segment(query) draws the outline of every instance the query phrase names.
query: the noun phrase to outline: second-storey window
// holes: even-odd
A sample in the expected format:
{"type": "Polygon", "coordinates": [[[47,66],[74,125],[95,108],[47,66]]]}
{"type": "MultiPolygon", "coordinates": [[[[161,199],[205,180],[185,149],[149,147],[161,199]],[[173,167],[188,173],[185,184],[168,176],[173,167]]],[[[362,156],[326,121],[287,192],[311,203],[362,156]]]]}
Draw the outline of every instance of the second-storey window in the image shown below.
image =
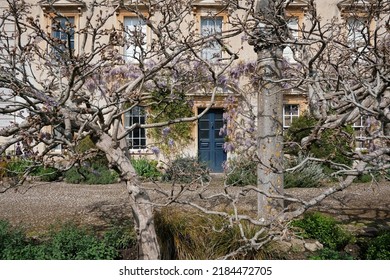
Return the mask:
{"type": "MultiPolygon", "coordinates": [[[[133,108],[129,111],[125,113],[125,128],[128,128],[135,124],[145,124],[146,120],[146,113],[144,108],[138,106],[133,108]]],[[[131,149],[142,149],[146,148],[146,135],[145,128],[136,128],[130,132],[128,136],[128,141],[130,150],[131,149]]]]}
{"type": "Polygon", "coordinates": [[[16,28],[15,23],[7,19],[4,19],[1,24],[0,37],[0,53],[2,57],[0,64],[3,62],[2,60],[10,55],[10,50],[15,46],[16,38],[16,28]]]}
{"type": "MultiPolygon", "coordinates": [[[[287,22],[287,25],[293,38],[291,39],[296,39],[298,38],[299,18],[297,17],[290,17],[287,22]]],[[[286,61],[290,63],[294,63],[295,62],[294,55],[292,48],[289,46],[288,46],[284,48],[283,52],[283,56],[286,61]]]]}
{"type": "MultiPolygon", "coordinates": [[[[223,17],[201,17],[201,23],[200,21],[201,29],[201,37],[211,37],[222,32],[222,27],[223,17]]],[[[222,57],[222,49],[220,44],[215,40],[209,40],[203,47],[201,52],[202,58],[206,60],[210,60],[217,59],[222,57]]]]}
{"type": "Polygon", "coordinates": [[[356,48],[360,48],[365,46],[368,42],[368,29],[366,23],[367,19],[360,17],[351,17],[347,19],[348,37],[348,43],[350,47],[356,48]]]}
{"type": "Polygon", "coordinates": [[[124,55],[127,61],[136,61],[141,59],[147,45],[147,33],[146,26],[145,22],[141,19],[137,17],[124,17],[124,22],[125,34],[126,42],[124,48],[124,55]]]}
{"type": "Polygon", "coordinates": [[[53,19],[52,24],[52,35],[54,38],[59,40],[58,43],[55,48],[55,51],[59,53],[63,52],[67,50],[74,50],[75,46],[75,35],[74,30],[75,22],[75,18],[70,16],[71,17],[57,17],[53,19]]]}

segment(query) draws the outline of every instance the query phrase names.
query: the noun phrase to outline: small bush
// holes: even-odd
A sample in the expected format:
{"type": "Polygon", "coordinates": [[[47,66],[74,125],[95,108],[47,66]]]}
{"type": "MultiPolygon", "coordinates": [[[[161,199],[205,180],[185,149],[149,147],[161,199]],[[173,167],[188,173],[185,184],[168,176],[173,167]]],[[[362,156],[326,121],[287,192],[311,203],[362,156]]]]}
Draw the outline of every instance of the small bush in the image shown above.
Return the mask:
{"type": "Polygon", "coordinates": [[[109,244],[120,250],[123,249],[135,246],[137,242],[137,237],[135,232],[134,231],[134,226],[131,224],[124,224],[126,225],[115,226],[105,232],[104,237],[104,239],[105,243],[109,244]]]}
{"type": "Polygon", "coordinates": [[[72,225],[66,225],[58,232],[53,232],[50,237],[50,242],[46,245],[47,255],[49,259],[70,260],[81,260],[104,259],[113,259],[117,257],[118,253],[115,247],[110,244],[105,242],[90,234],[84,229],[80,229],[72,225]]]}
{"type": "Polygon", "coordinates": [[[58,231],[52,231],[41,240],[27,238],[25,233],[20,229],[11,228],[8,223],[4,221],[0,221],[0,259],[13,260],[50,260],[54,259],[67,260],[80,260],[84,259],[88,260],[101,259],[118,259],[120,250],[132,246],[136,243],[136,239],[134,231],[128,227],[121,227],[115,226],[104,234],[104,237],[100,239],[89,232],[84,228],[79,228],[71,224],[65,225],[58,231]]]}
{"type": "Polygon", "coordinates": [[[240,186],[253,185],[257,185],[257,166],[255,162],[251,160],[247,159],[232,159],[227,163],[226,174],[226,183],[229,185],[240,186]]]}
{"type": "Polygon", "coordinates": [[[132,159],[131,162],[138,176],[145,179],[156,180],[159,176],[160,178],[161,174],[157,168],[157,166],[158,162],[154,160],[148,160],[144,158],[139,158],[141,159],[132,159]]]}
{"type": "Polygon", "coordinates": [[[12,229],[7,221],[0,221],[0,259],[14,259],[12,254],[19,254],[19,251],[23,250],[23,249],[26,245],[24,233],[20,230],[12,229]]]}
{"type": "MultiPolygon", "coordinates": [[[[349,156],[354,148],[351,144],[353,141],[352,137],[353,133],[353,129],[350,125],[339,129],[326,129],[322,131],[319,138],[316,138],[309,146],[306,152],[310,152],[314,157],[331,160],[337,163],[349,165],[352,165],[352,160],[349,156]]],[[[302,139],[310,135],[310,134],[317,123],[316,119],[308,114],[304,114],[294,120],[285,134],[285,142],[295,142],[300,144],[302,139]]],[[[287,152],[297,156],[301,150],[299,146],[294,146],[287,148],[287,152]]]]}
{"type": "MultiPolygon", "coordinates": [[[[294,172],[284,172],[284,180],[285,188],[290,188],[299,187],[306,188],[319,187],[322,185],[322,181],[325,177],[322,166],[315,162],[309,162],[294,172]]],[[[229,185],[240,186],[253,185],[257,185],[257,166],[256,162],[246,159],[233,159],[228,162],[226,170],[226,183],[229,185]]],[[[287,164],[293,167],[304,159],[300,156],[287,164]]]]}
{"type": "Polygon", "coordinates": [[[368,243],[368,247],[366,253],[366,259],[371,260],[390,260],[390,231],[386,231],[388,232],[383,232],[373,239],[368,243]]]}
{"type": "Polygon", "coordinates": [[[12,177],[22,177],[27,171],[30,176],[37,178],[42,181],[49,182],[57,180],[61,175],[60,171],[53,167],[45,167],[39,163],[30,160],[24,159],[13,159],[7,163],[6,170],[7,168],[7,176],[12,177]]]}
{"type": "Polygon", "coordinates": [[[89,135],[88,136],[79,141],[76,147],[76,151],[81,154],[82,154],[91,150],[92,149],[97,149],[96,145],[94,144],[89,135]]]}
{"type": "Polygon", "coordinates": [[[34,163],[32,161],[20,159],[14,159],[10,161],[9,161],[7,165],[7,176],[10,177],[20,177],[24,175],[29,169],[30,169],[32,172],[34,163]]]}
{"type": "Polygon", "coordinates": [[[321,250],[317,252],[316,252],[314,256],[309,257],[310,260],[353,260],[354,258],[350,255],[344,252],[340,252],[332,249],[326,248],[325,248],[321,250]]]}
{"type": "MultiPolygon", "coordinates": [[[[284,178],[285,188],[306,188],[321,187],[322,183],[326,176],[325,175],[321,164],[313,161],[308,161],[302,166],[298,169],[292,172],[284,172],[284,178]]],[[[292,167],[296,166],[302,162],[305,158],[300,154],[296,158],[292,160],[287,163],[287,167],[292,167]]]]}
{"type": "Polygon", "coordinates": [[[50,182],[55,181],[61,176],[61,172],[55,168],[53,167],[47,167],[39,166],[33,171],[31,175],[36,177],[40,180],[46,182],[50,182]]]}
{"type": "Polygon", "coordinates": [[[115,171],[108,168],[107,165],[100,165],[99,162],[93,162],[92,164],[89,162],[83,162],[83,166],[79,167],[80,166],[73,166],[72,168],[65,172],[64,176],[66,182],[76,184],[82,184],[80,183],[89,184],[109,184],[117,182],[119,175],[115,171]]]}
{"type": "Polygon", "coordinates": [[[172,162],[168,167],[163,177],[164,181],[170,181],[182,183],[195,183],[204,182],[210,180],[209,174],[209,170],[206,163],[202,162],[199,162],[197,158],[191,157],[179,157],[172,162]]]}
{"type": "Polygon", "coordinates": [[[308,214],[302,219],[293,221],[292,225],[295,227],[299,227],[303,230],[302,237],[307,238],[312,238],[317,240],[325,246],[330,249],[335,250],[339,250],[345,247],[346,244],[351,240],[351,236],[347,233],[339,226],[337,221],[331,217],[317,212],[315,213],[308,214]]]}

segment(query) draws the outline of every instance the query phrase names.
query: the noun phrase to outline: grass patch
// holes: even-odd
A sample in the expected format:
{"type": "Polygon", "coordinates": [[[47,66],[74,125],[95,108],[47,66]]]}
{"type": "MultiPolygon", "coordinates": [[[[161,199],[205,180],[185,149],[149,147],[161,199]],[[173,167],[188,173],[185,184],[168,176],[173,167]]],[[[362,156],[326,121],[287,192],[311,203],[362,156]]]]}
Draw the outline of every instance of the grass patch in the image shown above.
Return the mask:
{"type": "MultiPolygon", "coordinates": [[[[185,260],[195,260],[216,259],[221,258],[234,251],[244,244],[238,226],[230,227],[224,219],[220,217],[212,215],[206,215],[202,213],[170,207],[156,213],[155,218],[156,228],[162,247],[162,252],[163,258],[185,260]]],[[[235,256],[234,259],[260,259],[264,258],[264,252],[251,250],[235,256]]],[[[240,222],[247,237],[251,237],[261,228],[248,224],[250,223],[240,222]]]]}

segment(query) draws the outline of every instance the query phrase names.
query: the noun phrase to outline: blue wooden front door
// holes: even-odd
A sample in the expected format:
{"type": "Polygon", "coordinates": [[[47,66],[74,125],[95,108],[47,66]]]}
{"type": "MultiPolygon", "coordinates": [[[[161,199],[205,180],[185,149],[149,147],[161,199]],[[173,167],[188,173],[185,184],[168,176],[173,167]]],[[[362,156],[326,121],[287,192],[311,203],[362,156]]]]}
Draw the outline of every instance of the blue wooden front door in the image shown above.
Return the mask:
{"type": "MultiPolygon", "coordinates": [[[[223,109],[210,109],[207,113],[200,118],[198,124],[198,142],[199,156],[200,160],[207,163],[209,167],[212,172],[223,172],[223,162],[226,161],[226,153],[223,147],[224,143],[224,135],[220,135],[220,130],[223,126],[224,122],[223,117],[223,109]]],[[[202,112],[202,109],[199,111],[202,112]]]]}

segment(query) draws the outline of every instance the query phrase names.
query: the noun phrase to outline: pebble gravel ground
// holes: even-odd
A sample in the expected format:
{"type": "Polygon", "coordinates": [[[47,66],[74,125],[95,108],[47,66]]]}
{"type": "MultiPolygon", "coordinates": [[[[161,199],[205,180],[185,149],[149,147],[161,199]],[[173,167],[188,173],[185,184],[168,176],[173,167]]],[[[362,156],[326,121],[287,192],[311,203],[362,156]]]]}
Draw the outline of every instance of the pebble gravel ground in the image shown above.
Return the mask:
{"type": "MultiPolygon", "coordinates": [[[[74,223],[99,227],[103,227],[114,222],[129,220],[131,216],[131,211],[128,194],[123,183],[104,185],[74,185],[61,182],[47,183],[37,182],[29,185],[20,187],[16,190],[12,189],[0,194],[0,220],[7,220],[14,225],[21,225],[28,230],[35,232],[47,229],[51,225],[58,223],[60,224],[70,221],[74,223]]],[[[379,184],[354,184],[346,191],[337,193],[331,198],[327,198],[317,209],[334,215],[343,220],[359,219],[369,221],[379,221],[390,226],[390,182],[386,181],[379,184]]],[[[320,193],[323,189],[287,189],[287,194],[307,199],[320,193]]],[[[212,184],[214,188],[218,185],[218,180],[212,184]]]]}
{"type": "Polygon", "coordinates": [[[55,182],[53,183],[37,183],[27,186],[19,187],[17,190],[11,189],[4,193],[0,193],[0,219],[7,220],[12,224],[17,225],[21,225],[25,228],[33,231],[47,229],[50,225],[61,224],[68,222],[96,226],[103,226],[114,220],[127,219],[131,217],[131,211],[127,192],[124,184],[96,185],[80,185],[68,184],[61,182],[55,182]]]}

